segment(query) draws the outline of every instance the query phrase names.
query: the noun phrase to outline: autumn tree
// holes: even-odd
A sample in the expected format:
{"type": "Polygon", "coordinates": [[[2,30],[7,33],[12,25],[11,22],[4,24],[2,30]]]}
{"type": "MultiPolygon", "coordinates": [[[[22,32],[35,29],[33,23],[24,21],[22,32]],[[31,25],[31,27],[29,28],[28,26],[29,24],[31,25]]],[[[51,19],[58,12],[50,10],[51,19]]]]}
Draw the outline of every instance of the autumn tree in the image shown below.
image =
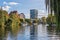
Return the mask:
{"type": "Polygon", "coordinates": [[[18,27],[20,23],[20,19],[18,15],[18,12],[16,11],[11,11],[9,15],[9,20],[8,21],[11,28],[12,26],[12,29],[18,28],[18,27]]]}

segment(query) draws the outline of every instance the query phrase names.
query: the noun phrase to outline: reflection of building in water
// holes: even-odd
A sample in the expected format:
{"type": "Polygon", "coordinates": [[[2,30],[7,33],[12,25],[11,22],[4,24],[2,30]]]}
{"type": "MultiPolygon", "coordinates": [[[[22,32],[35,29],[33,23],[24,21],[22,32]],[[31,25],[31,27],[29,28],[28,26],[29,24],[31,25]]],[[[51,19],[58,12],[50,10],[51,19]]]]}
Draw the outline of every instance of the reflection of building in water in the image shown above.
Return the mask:
{"type": "Polygon", "coordinates": [[[48,39],[47,34],[46,26],[42,24],[38,25],[38,40],[47,40],[48,39]]]}
{"type": "Polygon", "coordinates": [[[37,25],[32,25],[30,28],[30,40],[37,40],[37,25]]]}

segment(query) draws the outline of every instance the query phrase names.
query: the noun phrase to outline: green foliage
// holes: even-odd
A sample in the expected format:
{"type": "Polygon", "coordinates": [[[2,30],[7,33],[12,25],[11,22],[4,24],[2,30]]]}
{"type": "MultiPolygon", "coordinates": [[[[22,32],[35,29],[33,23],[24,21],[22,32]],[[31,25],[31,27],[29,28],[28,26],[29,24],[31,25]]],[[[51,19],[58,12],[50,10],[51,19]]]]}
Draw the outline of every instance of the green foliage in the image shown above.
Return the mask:
{"type": "Polygon", "coordinates": [[[32,21],[34,22],[32,23],[38,23],[38,19],[36,19],[32,21]]]}
{"type": "Polygon", "coordinates": [[[25,19],[25,21],[29,24],[31,24],[31,20],[29,19],[25,19]]]}
{"type": "Polygon", "coordinates": [[[22,19],[19,20],[22,22],[24,22],[24,20],[22,19]]]}
{"type": "Polygon", "coordinates": [[[52,23],[56,23],[56,16],[54,16],[50,14],[49,14],[47,18],[48,19],[46,19],[48,24],[52,23]]]}
{"type": "Polygon", "coordinates": [[[4,10],[0,10],[0,25],[3,26],[4,26],[5,23],[8,19],[8,12],[4,10]]]}
{"type": "Polygon", "coordinates": [[[11,11],[9,15],[8,12],[4,10],[0,10],[0,25],[2,28],[6,28],[4,27],[9,28],[18,28],[18,27],[20,23],[20,19],[17,12],[13,11],[12,13],[11,11]]]}
{"type": "Polygon", "coordinates": [[[45,23],[46,23],[46,17],[42,17],[42,22],[45,23]]]}
{"type": "MultiPolygon", "coordinates": [[[[59,30],[60,30],[60,0],[46,0],[46,9],[48,5],[48,7],[50,6],[51,11],[51,15],[53,10],[56,17],[56,21],[58,31],[59,30]],[[49,3],[50,3],[50,4],[49,5],[49,3]],[[59,29],[58,29],[58,28],[59,28],[59,29]]],[[[48,9],[49,9],[49,8],[48,8],[48,9]]]]}
{"type": "Polygon", "coordinates": [[[25,21],[30,22],[30,19],[25,19],[25,21]]]}
{"type": "Polygon", "coordinates": [[[8,21],[11,28],[13,29],[14,28],[18,28],[18,27],[20,23],[20,19],[18,15],[18,13],[13,11],[14,12],[10,12],[9,16],[10,16],[8,21]]]}

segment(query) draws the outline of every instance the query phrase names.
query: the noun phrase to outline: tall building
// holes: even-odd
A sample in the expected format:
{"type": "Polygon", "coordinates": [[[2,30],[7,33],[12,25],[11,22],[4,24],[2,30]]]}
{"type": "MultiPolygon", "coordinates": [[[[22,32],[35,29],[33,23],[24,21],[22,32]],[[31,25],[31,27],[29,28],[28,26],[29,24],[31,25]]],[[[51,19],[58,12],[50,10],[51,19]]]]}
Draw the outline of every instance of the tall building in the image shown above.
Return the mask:
{"type": "Polygon", "coordinates": [[[30,12],[30,19],[37,19],[38,15],[38,10],[34,9],[31,9],[30,12]]]}

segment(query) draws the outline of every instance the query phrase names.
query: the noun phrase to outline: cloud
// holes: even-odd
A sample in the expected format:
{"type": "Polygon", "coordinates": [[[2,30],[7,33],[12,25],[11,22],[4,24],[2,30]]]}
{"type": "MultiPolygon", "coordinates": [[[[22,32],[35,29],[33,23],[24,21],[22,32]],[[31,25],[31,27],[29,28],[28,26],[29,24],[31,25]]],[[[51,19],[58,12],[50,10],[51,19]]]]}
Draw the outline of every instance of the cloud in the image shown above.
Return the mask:
{"type": "Polygon", "coordinates": [[[16,5],[20,3],[14,2],[8,2],[8,3],[4,1],[3,4],[10,5],[16,5]]]}
{"type": "Polygon", "coordinates": [[[2,9],[8,11],[11,7],[11,5],[16,5],[20,3],[14,2],[5,2],[4,0],[3,4],[6,5],[2,7],[2,9]],[[9,6],[8,7],[8,5],[9,5],[9,6]]]}
{"type": "Polygon", "coordinates": [[[7,4],[8,3],[4,1],[3,4],[7,4]]]}
{"type": "Polygon", "coordinates": [[[9,2],[9,5],[16,5],[20,3],[13,2],[9,2]]]}
{"type": "Polygon", "coordinates": [[[12,7],[8,6],[4,6],[3,8],[2,6],[2,9],[7,11],[12,7]]]}
{"type": "Polygon", "coordinates": [[[39,12],[45,13],[45,11],[43,10],[39,10],[39,12]]]}
{"type": "Polygon", "coordinates": [[[45,17],[47,17],[48,13],[47,13],[43,10],[39,10],[38,13],[38,18],[45,17]]]}

